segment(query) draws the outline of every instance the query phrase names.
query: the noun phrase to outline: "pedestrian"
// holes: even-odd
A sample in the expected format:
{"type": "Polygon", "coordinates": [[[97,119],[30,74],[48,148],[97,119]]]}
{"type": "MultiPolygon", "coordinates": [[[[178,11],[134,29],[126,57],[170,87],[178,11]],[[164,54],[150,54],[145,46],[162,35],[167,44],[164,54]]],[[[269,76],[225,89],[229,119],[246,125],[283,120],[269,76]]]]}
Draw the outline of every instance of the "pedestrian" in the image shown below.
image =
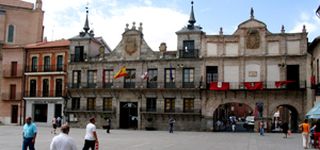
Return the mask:
{"type": "Polygon", "coordinates": [[[110,133],[111,123],[111,119],[108,117],[106,120],[106,132],[109,133],[110,133]]]}
{"type": "Polygon", "coordinates": [[[62,120],[60,116],[58,116],[56,120],[57,120],[57,127],[61,127],[61,124],[62,120]]]}
{"type": "Polygon", "coordinates": [[[90,147],[91,149],[92,150],[96,150],[95,148],[97,144],[98,147],[98,143],[99,144],[97,135],[96,130],[95,121],[96,123],[95,117],[93,117],[88,120],[91,121],[87,124],[86,128],[86,132],[84,146],[82,150],[89,150],[90,147]]]}
{"type": "Polygon", "coordinates": [[[52,119],[52,123],[53,131],[51,131],[51,133],[56,134],[56,130],[57,126],[56,119],[54,116],[52,119]]]}
{"type": "Polygon", "coordinates": [[[289,123],[285,122],[281,125],[282,131],[284,133],[284,137],[282,138],[287,138],[288,136],[288,131],[289,129],[288,124],[289,123]]]}
{"type": "Polygon", "coordinates": [[[35,150],[35,148],[34,147],[37,133],[37,129],[36,124],[32,122],[32,118],[31,117],[27,117],[26,120],[26,122],[23,127],[23,141],[22,150],[27,150],[28,146],[29,148],[29,150],[35,150]]]}
{"type": "Polygon", "coordinates": [[[175,121],[175,119],[171,116],[169,119],[169,133],[173,133],[173,128],[175,121]]]}
{"type": "Polygon", "coordinates": [[[220,120],[217,120],[216,125],[217,129],[215,130],[219,131],[220,131],[220,130],[222,123],[220,120]]]}
{"type": "Polygon", "coordinates": [[[259,122],[259,132],[261,136],[264,136],[264,121],[263,120],[259,122]]]}
{"type": "Polygon", "coordinates": [[[62,125],[60,130],[61,130],[60,134],[54,137],[51,142],[50,146],[50,150],[77,150],[77,147],[74,140],[69,136],[68,135],[70,128],[68,124],[63,124],[65,125],[62,125]]]}
{"type": "Polygon", "coordinates": [[[310,129],[308,128],[310,128],[308,122],[307,118],[306,120],[305,118],[304,123],[300,124],[299,127],[300,129],[301,127],[302,133],[302,144],[305,150],[306,149],[308,148],[308,143],[309,133],[310,129]]]}
{"type": "Polygon", "coordinates": [[[229,118],[231,123],[232,131],[235,132],[236,128],[236,117],[234,116],[230,116],[229,118]]]}

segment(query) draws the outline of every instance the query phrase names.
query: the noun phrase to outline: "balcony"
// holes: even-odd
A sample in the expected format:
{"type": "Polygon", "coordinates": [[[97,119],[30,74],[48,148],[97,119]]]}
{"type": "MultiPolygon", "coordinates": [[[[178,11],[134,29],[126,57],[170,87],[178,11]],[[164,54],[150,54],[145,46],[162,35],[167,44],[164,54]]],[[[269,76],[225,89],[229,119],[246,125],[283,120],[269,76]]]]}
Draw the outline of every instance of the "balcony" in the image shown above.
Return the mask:
{"type": "MultiPolygon", "coordinates": [[[[294,90],[305,89],[306,87],[306,81],[293,82],[281,81],[270,81],[268,82],[260,82],[262,83],[261,88],[259,87],[256,88],[259,90],[264,89],[275,90],[279,89],[284,90],[294,90]]],[[[229,87],[226,89],[225,87],[224,90],[255,90],[253,86],[253,88],[250,88],[246,87],[245,82],[224,82],[229,84],[229,87]]],[[[206,89],[210,89],[210,83],[207,83],[206,88],[206,89]]],[[[215,89],[219,90],[216,88],[215,88],[215,89]]],[[[252,83],[254,83],[253,81],[252,83]]],[[[223,88],[222,86],[221,88],[223,88]]]]}
{"type": "Polygon", "coordinates": [[[5,92],[3,93],[2,94],[2,100],[14,101],[21,100],[22,100],[22,92],[11,93],[9,92],[5,92]]]}
{"type": "Polygon", "coordinates": [[[29,73],[32,72],[66,72],[67,66],[66,64],[62,65],[44,65],[30,66],[26,66],[25,68],[25,72],[29,73]]]}
{"type": "Polygon", "coordinates": [[[64,90],[52,90],[48,91],[36,90],[33,90],[29,91],[25,91],[24,93],[24,97],[63,97],[64,95],[64,90]]]}
{"type": "Polygon", "coordinates": [[[80,55],[75,54],[71,54],[70,57],[70,61],[73,62],[84,62],[86,58],[86,54],[80,55]]]}
{"type": "Polygon", "coordinates": [[[184,82],[186,83],[180,82],[151,82],[144,81],[140,82],[120,82],[104,83],[100,82],[89,84],[87,82],[75,83],[68,83],[68,88],[71,89],[92,89],[96,88],[111,89],[127,88],[132,89],[130,88],[139,89],[157,89],[162,88],[175,89],[179,88],[190,89],[194,89],[199,87],[200,83],[190,82],[184,82]]]}
{"type": "Polygon", "coordinates": [[[22,67],[23,69],[22,65],[18,65],[17,68],[12,68],[11,65],[3,65],[3,77],[6,78],[22,78],[23,76],[23,71],[22,67]]]}
{"type": "Polygon", "coordinates": [[[179,50],[179,58],[198,58],[199,56],[199,49],[191,49],[187,50],[179,50]]]}

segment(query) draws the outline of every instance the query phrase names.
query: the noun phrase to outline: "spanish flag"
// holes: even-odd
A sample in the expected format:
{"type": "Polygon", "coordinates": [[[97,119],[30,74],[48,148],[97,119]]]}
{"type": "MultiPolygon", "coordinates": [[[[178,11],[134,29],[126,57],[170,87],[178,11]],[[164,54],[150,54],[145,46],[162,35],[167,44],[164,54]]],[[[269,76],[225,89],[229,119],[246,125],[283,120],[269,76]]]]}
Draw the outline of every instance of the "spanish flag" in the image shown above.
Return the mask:
{"type": "Polygon", "coordinates": [[[114,75],[114,79],[120,78],[121,77],[129,75],[128,74],[126,71],[126,67],[125,66],[121,67],[121,69],[114,75]]]}

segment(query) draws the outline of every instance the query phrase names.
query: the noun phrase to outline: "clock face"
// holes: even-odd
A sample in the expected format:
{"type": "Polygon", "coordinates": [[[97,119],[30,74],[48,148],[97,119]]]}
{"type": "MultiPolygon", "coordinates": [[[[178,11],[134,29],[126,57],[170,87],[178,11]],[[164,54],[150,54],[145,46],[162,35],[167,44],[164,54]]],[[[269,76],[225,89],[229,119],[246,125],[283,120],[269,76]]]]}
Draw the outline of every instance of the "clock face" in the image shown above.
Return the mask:
{"type": "Polygon", "coordinates": [[[129,36],[129,38],[128,36],[125,42],[125,51],[130,55],[131,55],[137,51],[137,38],[133,36],[129,36]]]}

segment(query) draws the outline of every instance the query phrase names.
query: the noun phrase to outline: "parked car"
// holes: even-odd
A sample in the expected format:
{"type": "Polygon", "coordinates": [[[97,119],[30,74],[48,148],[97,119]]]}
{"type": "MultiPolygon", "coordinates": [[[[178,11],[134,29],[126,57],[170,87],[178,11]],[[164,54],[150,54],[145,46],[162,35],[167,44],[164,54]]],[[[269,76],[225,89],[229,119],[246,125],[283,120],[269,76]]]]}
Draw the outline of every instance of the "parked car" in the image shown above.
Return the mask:
{"type": "Polygon", "coordinates": [[[246,128],[248,130],[253,130],[254,129],[255,121],[255,117],[253,116],[248,116],[245,118],[245,122],[243,126],[245,127],[243,128],[246,128]]]}

